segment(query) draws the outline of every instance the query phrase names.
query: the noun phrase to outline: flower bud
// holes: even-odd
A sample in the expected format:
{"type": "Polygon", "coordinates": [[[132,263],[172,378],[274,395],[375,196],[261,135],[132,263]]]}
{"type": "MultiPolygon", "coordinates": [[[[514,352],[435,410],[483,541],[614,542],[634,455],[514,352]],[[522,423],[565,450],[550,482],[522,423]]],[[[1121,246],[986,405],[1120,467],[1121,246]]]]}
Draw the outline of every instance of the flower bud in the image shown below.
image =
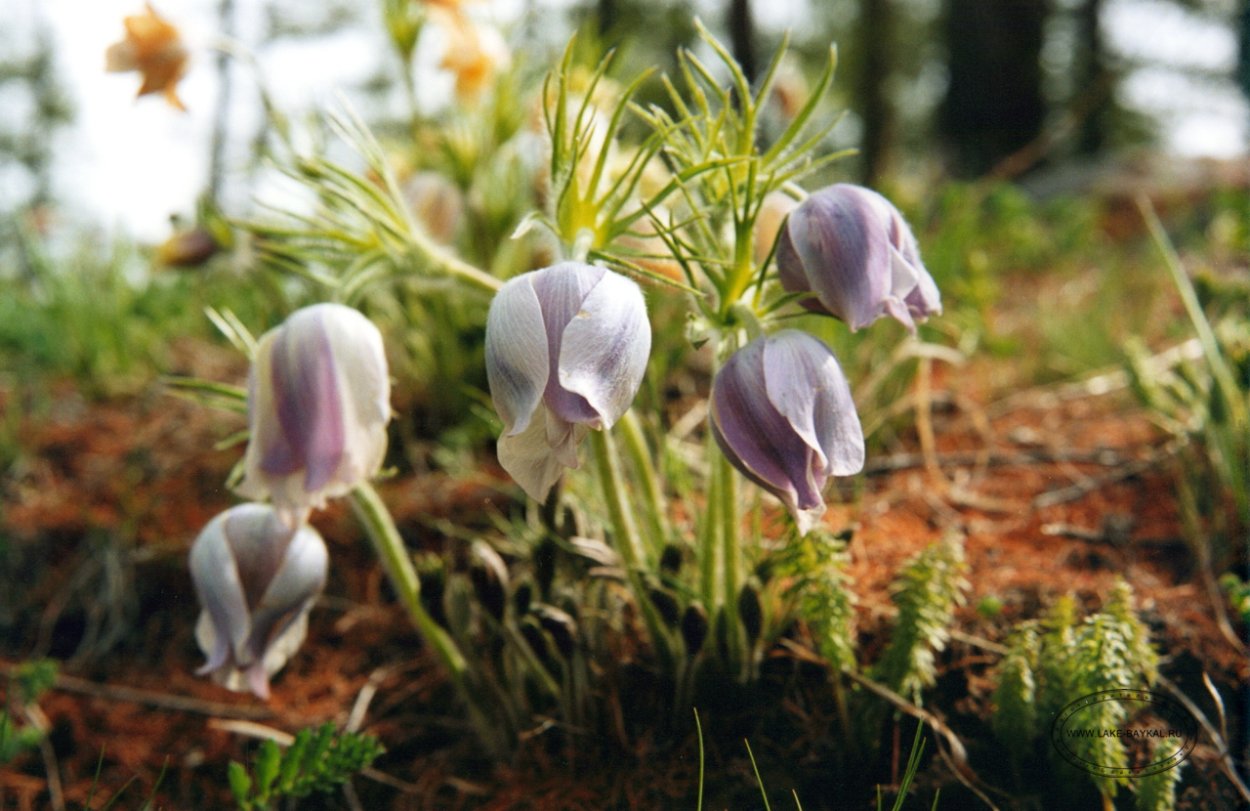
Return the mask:
{"type": "Polygon", "coordinates": [[[787,330],[753,341],[732,355],[715,378],[711,395],[710,421],[713,435],[730,462],[748,478],[782,500],[804,534],[824,512],[822,491],[830,475],[848,476],[862,470],[865,455],[862,429],[847,382],[832,352],[818,339],[797,330],[787,330]]]}
{"type": "Polygon", "coordinates": [[[486,366],[492,399],[505,427],[497,445],[500,464],[532,498],[541,501],[566,467],[578,467],[577,447],[588,429],[607,429],[626,412],[640,384],[650,351],[651,334],[641,289],[632,281],[607,269],[575,262],[566,262],[515,277],[504,285],[492,302],[486,326],[486,366]]]}
{"type": "Polygon", "coordinates": [[[838,317],[855,332],[887,313],[915,333],[915,322],[941,311],[940,293],[920,258],[916,240],[899,211],[876,191],[849,184],[836,184],[811,194],[791,215],[778,243],[777,260],[781,283],[788,292],[816,294],[802,302],[807,308],[838,317]]]}
{"type": "Polygon", "coordinates": [[[269,497],[291,527],[301,524],[310,509],[323,507],[326,499],[343,495],[379,471],[387,446],[386,425],[390,418],[390,385],[381,334],[359,311],[337,304],[320,304],[300,309],[260,339],[249,380],[249,425],[251,436],[244,462],[246,475],[238,490],[246,497],[259,500],[269,497]]]}
{"type": "Polygon", "coordinates": [[[269,505],[243,503],[217,516],[201,531],[190,552],[191,575],[203,609],[196,627],[197,642],[209,660],[197,673],[210,675],[230,690],[250,689],[261,698],[269,697],[269,679],[299,647],[306,634],[308,611],[326,583],[328,556],[322,537],[308,525],[291,530],[269,505]]]}
{"type": "Polygon", "coordinates": [[[682,636],[685,642],[688,655],[693,656],[698,653],[707,637],[709,629],[709,621],[707,612],[700,603],[695,602],[690,604],[682,615],[680,628],[682,636]]]}
{"type": "Polygon", "coordinates": [[[540,604],[533,607],[533,613],[542,629],[548,634],[556,649],[563,658],[567,659],[571,657],[577,645],[578,632],[576,620],[567,612],[549,605],[540,604]]]}
{"type": "Polygon", "coordinates": [[[758,591],[752,584],[748,583],[741,588],[738,596],[737,605],[738,615],[750,643],[754,644],[759,638],[763,627],[763,609],[758,591]]]}
{"type": "Polygon", "coordinates": [[[469,576],[479,603],[497,620],[502,620],[506,604],[506,592],[508,580],[507,568],[502,558],[493,548],[483,541],[475,541],[470,548],[469,576]]]}

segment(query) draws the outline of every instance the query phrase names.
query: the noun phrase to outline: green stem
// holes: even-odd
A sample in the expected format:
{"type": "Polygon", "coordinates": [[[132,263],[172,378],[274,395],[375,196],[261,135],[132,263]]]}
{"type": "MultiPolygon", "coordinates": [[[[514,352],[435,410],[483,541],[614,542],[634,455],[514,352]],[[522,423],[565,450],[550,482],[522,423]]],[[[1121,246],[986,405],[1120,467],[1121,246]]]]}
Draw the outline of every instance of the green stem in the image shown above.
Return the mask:
{"type": "Polygon", "coordinates": [[[633,409],[625,413],[620,422],[626,451],[636,475],[640,481],[649,543],[647,545],[651,554],[656,558],[669,538],[667,518],[667,509],[657,474],[641,425],[633,409]]]}
{"type": "Polygon", "coordinates": [[[721,558],[727,643],[730,666],[744,661],[743,652],[744,640],[738,610],[738,597],[740,589],[740,573],[741,565],[737,476],[724,454],[718,452],[716,462],[721,469],[721,481],[719,510],[721,526],[722,553],[721,558]]]}
{"type": "Polygon", "coordinates": [[[627,498],[619,457],[609,430],[591,431],[589,438],[618,551],[624,563],[628,583],[640,608],[658,654],[666,661],[671,655],[667,631],[648,595],[641,574],[646,556],[627,498]]]}
{"type": "Polygon", "coordinates": [[[449,634],[433,620],[421,603],[419,579],[408,552],[389,512],[374,488],[367,481],[354,488],[350,495],[353,510],[365,529],[394,589],[424,641],[429,645],[447,670],[453,684],[468,708],[471,722],[483,744],[495,755],[504,756],[509,748],[497,724],[491,720],[491,715],[482,705],[482,694],[470,682],[474,676],[463,654],[449,634]]]}
{"type": "Polygon", "coordinates": [[[449,635],[433,620],[420,601],[420,584],[409,554],[389,512],[371,484],[364,483],[357,486],[350,495],[352,506],[368,535],[393,587],[421,636],[433,649],[458,685],[463,685],[468,666],[464,656],[449,635]]]}
{"type": "Polygon", "coordinates": [[[720,495],[722,471],[715,461],[720,452],[710,432],[707,438],[708,482],[707,500],[700,532],[699,560],[702,592],[704,602],[710,617],[714,617],[720,603],[720,579],[717,575],[720,552],[720,514],[716,507],[720,502],[720,495]]]}
{"type": "Polygon", "coordinates": [[[488,293],[495,293],[502,287],[503,281],[466,262],[436,243],[414,226],[407,235],[409,248],[416,257],[434,271],[457,279],[488,293]]]}

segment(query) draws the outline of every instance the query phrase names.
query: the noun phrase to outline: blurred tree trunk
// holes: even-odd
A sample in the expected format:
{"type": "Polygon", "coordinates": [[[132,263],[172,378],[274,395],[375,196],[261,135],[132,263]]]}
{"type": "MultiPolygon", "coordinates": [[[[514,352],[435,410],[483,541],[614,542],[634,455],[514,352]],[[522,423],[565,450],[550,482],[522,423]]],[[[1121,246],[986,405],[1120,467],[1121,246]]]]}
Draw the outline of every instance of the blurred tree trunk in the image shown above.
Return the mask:
{"type": "Polygon", "coordinates": [[[894,139],[896,119],[888,91],[890,70],[893,60],[894,11],[891,0],[862,0],[860,14],[860,41],[863,45],[860,78],[858,85],[858,105],[863,119],[863,134],[860,145],[862,161],[862,183],[873,186],[886,172],[894,139]]]}
{"type": "Polygon", "coordinates": [[[756,77],[757,63],[754,40],[755,40],[754,27],[750,4],[750,0],[730,0],[728,24],[730,35],[732,52],[749,81],[753,81],[756,77]]]}
{"type": "Polygon", "coordinates": [[[952,171],[959,176],[974,177],[987,173],[1003,159],[1036,140],[1041,133],[1046,111],[1040,60],[1044,26],[1049,10],[1049,0],[946,0],[945,38],[947,43],[949,82],[939,115],[941,137],[949,151],[952,171]]]}
{"type": "Polygon", "coordinates": [[[1250,0],[1243,0],[1238,20],[1239,36],[1239,54],[1237,70],[1237,78],[1243,94],[1250,99],[1250,0]]]}
{"type": "Polygon", "coordinates": [[[1103,0],[1084,0],[1077,12],[1079,60],[1076,78],[1076,108],[1081,115],[1080,128],[1077,140],[1077,152],[1087,156],[1099,153],[1105,145],[1110,124],[1111,106],[1107,101],[1113,79],[1107,66],[1105,48],[1100,25],[1103,0]]]}
{"type": "Polygon", "coordinates": [[[607,35],[616,23],[620,15],[620,12],[618,0],[598,0],[597,12],[598,24],[598,28],[600,35],[607,35]]]}

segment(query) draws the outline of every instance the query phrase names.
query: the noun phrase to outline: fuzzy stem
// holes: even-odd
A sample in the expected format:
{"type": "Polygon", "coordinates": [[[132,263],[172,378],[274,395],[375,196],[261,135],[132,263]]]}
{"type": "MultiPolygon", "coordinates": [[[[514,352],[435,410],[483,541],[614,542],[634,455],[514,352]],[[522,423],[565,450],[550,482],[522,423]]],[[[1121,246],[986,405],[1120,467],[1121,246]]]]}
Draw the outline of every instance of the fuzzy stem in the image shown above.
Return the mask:
{"type": "Polygon", "coordinates": [[[710,615],[714,616],[720,602],[720,579],[717,575],[720,552],[720,514],[716,507],[720,502],[721,477],[722,469],[714,462],[719,453],[714,439],[709,435],[706,441],[707,449],[707,458],[709,462],[707,501],[700,533],[699,559],[702,593],[705,605],[710,615]]]}
{"type": "Polygon", "coordinates": [[[658,555],[669,538],[666,507],[655,465],[652,460],[640,422],[632,409],[625,413],[620,422],[626,451],[636,474],[640,480],[648,540],[647,546],[652,555],[658,555]]]}
{"type": "Polygon", "coordinates": [[[715,464],[721,469],[720,503],[713,508],[719,511],[721,525],[720,538],[722,546],[721,558],[724,598],[724,609],[729,665],[744,661],[743,650],[743,635],[738,609],[738,597],[740,589],[740,573],[741,563],[738,506],[738,489],[736,474],[724,454],[717,452],[715,464]]]}
{"type": "Polygon", "coordinates": [[[609,430],[591,431],[589,438],[618,551],[621,555],[626,571],[627,580],[640,608],[658,654],[666,660],[671,654],[667,633],[647,593],[640,574],[647,558],[627,499],[626,486],[622,476],[619,455],[609,430]]]}
{"type": "Polygon", "coordinates": [[[503,281],[461,259],[435,242],[417,228],[412,228],[407,235],[408,246],[412,255],[435,272],[445,274],[487,293],[495,293],[502,287],[503,281]]]}
{"type": "Polygon", "coordinates": [[[468,665],[462,653],[448,634],[433,620],[420,601],[420,586],[416,571],[390,514],[374,488],[368,483],[362,483],[353,490],[350,497],[354,511],[364,527],[374,547],[392,585],[421,636],[430,644],[457,684],[463,684],[468,665]]]}
{"type": "Polygon", "coordinates": [[[419,580],[411,559],[390,513],[372,485],[366,482],[355,487],[349,495],[353,509],[369,537],[393,587],[423,640],[430,646],[449,673],[451,681],[469,709],[471,720],[480,740],[493,754],[502,755],[509,749],[492,717],[481,705],[481,693],[470,684],[473,675],[463,654],[449,634],[434,621],[421,603],[419,580]]]}

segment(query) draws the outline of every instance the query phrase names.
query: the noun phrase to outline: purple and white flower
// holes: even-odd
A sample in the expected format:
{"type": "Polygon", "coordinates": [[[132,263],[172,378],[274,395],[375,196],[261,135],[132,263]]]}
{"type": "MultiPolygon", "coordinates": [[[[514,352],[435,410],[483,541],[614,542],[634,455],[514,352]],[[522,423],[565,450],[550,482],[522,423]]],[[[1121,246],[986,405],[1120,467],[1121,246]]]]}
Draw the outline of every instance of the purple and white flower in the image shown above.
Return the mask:
{"type": "Polygon", "coordinates": [[[367,318],[350,307],[325,303],[300,309],[260,339],[249,377],[249,425],[251,436],[244,461],[245,476],[238,492],[254,500],[270,499],[289,526],[299,526],[312,508],[321,508],[328,498],[341,496],[379,471],[387,446],[386,425],[391,415],[388,370],[381,334],[367,318]]]}
{"type": "Polygon", "coordinates": [[[588,429],[607,430],[627,411],[643,378],[650,350],[651,333],[641,289],[632,280],[604,268],[576,262],[564,262],[551,267],[523,274],[508,281],[495,296],[488,314],[485,351],[488,381],[495,408],[505,426],[496,448],[501,465],[533,499],[542,500],[565,468],[578,467],[577,447],[588,429]]]}
{"type": "Polygon", "coordinates": [[[730,462],[749,479],[779,498],[792,514],[801,532],[806,532],[825,510],[822,491],[829,477],[851,475],[862,470],[865,454],[862,429],[846,378],[832,352],[819,340],[798,330],[785,330],[751,342],[733,354],[715,377],[711,393],[710,424],[715,439],[730,462]]]}
{"type": "Polygon", "coordinates": [[[776,257],[782,286],[789,292],[814,294],[800,303],[814,311],[830,314],[846,322],[853,332],[887,314],[915,332],[916,322],[941,312],[940,292],[922,262],[914,235],[896,207],[876,191],[850,184],[837,184],[812,193],[790,216],[780,238],[776,257]]]}
{"type": "Polygon", "coordinates": [[[325,584],[329,556],[323,540],[312,527],[290,528],[270,505],[242,503],[210,520],[197,538],[190,553],[190,570],[202,609],[196,629],[196,641],[209,660],[197,673],[208,674],[232,691],[249,689],[262,699],[269,697],[269,678],[282,667],[301,644],[306,634],[308,612],[325,584]]]}

